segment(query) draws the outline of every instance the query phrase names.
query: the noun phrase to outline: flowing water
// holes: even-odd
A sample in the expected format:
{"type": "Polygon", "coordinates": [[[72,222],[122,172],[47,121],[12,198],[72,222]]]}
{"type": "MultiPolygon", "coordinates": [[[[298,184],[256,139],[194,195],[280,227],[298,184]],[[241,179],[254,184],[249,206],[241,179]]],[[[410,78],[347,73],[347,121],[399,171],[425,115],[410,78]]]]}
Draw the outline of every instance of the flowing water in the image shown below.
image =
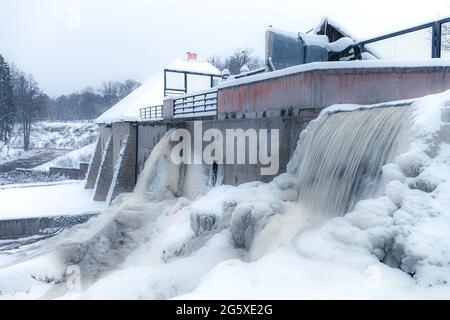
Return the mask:
{"type": "Polygon", "coordinates": [[[172,131],[168,131],[155,146],[150,154],[149,158],[146,160],[143,172],[140,175],[135,188],[134,192],[138,194],[144,194],[148,192],[158,192],[162,191],[166,188],[176,194],[178,189],[180,174],[180,166],[173,163],[170,158],[172,149],[171,138],[172,131]]]}
{"type": "Polygon", "coordinates": [[[322,215],[326,217],[341,216],[350,211],[357,201],[374,192],[381,174],[382,166],[392,161],[407,145],[407,138],[408,108],[403,106],[392,106],[382,108],[364,109],[348,112],[336,112],[323,117],[302,136],[299,145],[301,156],[296,172],[299,183],[299,201],[308,212],[322,215]]]}

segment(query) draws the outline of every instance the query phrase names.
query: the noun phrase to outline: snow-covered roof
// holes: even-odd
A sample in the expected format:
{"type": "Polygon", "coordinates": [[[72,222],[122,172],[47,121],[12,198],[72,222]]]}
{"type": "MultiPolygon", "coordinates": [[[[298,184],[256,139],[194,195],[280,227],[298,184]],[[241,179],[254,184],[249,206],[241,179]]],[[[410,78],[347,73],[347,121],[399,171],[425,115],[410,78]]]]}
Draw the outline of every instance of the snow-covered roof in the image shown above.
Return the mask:
{"type": "Polygon", "coordinates": [[[207,61],[205,60],[188,60],[179,58],[169,66],[165,69],[171,69],[180,71],[193,72],[211,74],[220,76],[221,74],[220,70],[219,70],[207,61]]]}
{"type": "Polygon", "coordinates": [[[134,91],[104,113],[98,118],[96,119],[96,123],[108,123],[130,121],[138,121],[140,109],[149,106],[161,105],[164,97],[164,71],[160,71],[134,91]]]}
{"type": "Polygon", "coordinates": [[[345,37],[348,37],[355,41],[359,40],[355,35],[351,33],[340,24],[334,20],[328,17],[323,17],[319,24],[312,30],[312,34],[316,34],[320,33],[321,30],[324,25],[329,25],[331,26],[345,37]]]}
{"type": "MultiPolygon", "coordinates": [[[[96,123],[104,123],[108,124],[116,122],[139,121],[140,119],[140,108],[162,105],[164,99],[164,68],[162,69],[137,89],[130,94],[104,113],[100,117],[96,119],[96,123]]],[[[220,71],[215,67],[205,60],[188,60],[179,58],[165,68],[166,69],[181,71],[203,73],[217,75],[221,75],[220,71]]],[[[197,89],[198,89],[198,86],[193,86],[197,89]]]]}

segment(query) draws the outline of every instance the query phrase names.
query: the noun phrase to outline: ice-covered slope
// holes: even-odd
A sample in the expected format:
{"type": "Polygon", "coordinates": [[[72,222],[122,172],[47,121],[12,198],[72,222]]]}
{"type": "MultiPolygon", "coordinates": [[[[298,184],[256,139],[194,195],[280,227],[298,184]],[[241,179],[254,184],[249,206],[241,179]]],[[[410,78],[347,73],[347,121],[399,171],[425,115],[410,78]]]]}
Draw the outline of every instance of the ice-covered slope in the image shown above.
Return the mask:
{"type": "MultiPolygon", "coordinates": [[[[30,140],[30,148],[62,149],[71,150],[79,149],[96,141],[97,137],[97,125],[93,123],[71,122],[37,122],[32,125],[30,140]]],[[[11,144],[13,148],[23,148],[23,135],[20,130],[20,126],[17,126],[11,139],[11,144]]]]}

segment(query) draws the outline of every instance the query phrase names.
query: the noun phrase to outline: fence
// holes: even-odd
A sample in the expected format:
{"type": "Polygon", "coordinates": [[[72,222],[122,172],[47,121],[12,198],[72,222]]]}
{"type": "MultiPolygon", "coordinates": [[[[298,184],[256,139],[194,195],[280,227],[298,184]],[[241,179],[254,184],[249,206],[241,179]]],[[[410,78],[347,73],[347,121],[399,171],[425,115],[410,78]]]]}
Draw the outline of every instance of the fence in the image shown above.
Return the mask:
{"type": "Polygon", "coordinates": [[[390,59],[394,60],[401,59],[422,59],[446,57],[450,57],[450,17],[433,22],[424,24],[364,41],[359,43],[362,52],[366,52],[374,56],[379,59],[390,59]]]}
{"type": "Polygon", "coordinates": [[[154,106],[143,108],[140,109],[140,116],[141,120],[161,120],[163,117],[163,106],[161,105],[157,105],[159,106],[154,106]]]}
{"type": "MultiPolygon", "coordinates": [[[[222,79],[222,75],[207,73],[169,69],[164,69],[164,96],[175,95],[180,95],[187,94],[189,90],[189,86],[190,80],[193,80],[192,77],[200,78],[207,79],[209,83],[210,88],[214,87],[218,80],[222,79]],[[172,83],[175,81],[170,81],[168,77],[169,74],[173,74],[182,76],[181,83],[172,83]]],[[[180,82],[179,80],[174,82],[180,82]]]]}
{"type": "Polygon", "coordinates": [[[175,100],[174,103],[173,113],[174,117],[191,116],[203,116],[217,115],[217,99],[218,95],[217,90],[206,92],[204,93],[191,95],[189,96],[185,96],[175,100]]]}

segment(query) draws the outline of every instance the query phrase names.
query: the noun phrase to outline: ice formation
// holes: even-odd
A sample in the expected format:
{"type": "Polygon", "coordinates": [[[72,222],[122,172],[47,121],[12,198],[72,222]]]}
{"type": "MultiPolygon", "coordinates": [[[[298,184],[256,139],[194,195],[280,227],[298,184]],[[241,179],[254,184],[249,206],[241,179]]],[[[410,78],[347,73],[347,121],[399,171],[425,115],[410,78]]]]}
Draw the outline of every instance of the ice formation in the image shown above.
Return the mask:
{"type": "Polygon", "coordinates": [[[60,236],[21,250],[14,255],[0,256],[0,298],[114,298],[139,299],[190,298],[244,298],[248,299],[303,298],[445,298],[450,292],[450,146],[448,110],[450,103],[450,92],[420,99],[408,106],[362,108],[358,106],[335,106],[325,110],[301,135],[298,146],[312,149],[311,153],[303,157],[299,151],[291,161],[288,172],[269,183],[253,182],[234,187],[223,185],[212,187],[208,184],[208,171],[201,168],[185,168],[172,164],[168,158],[170,147],[169,133],[162,139],[149,158],[134,193],[119,196],[101,216],[60,236]],[[82,288],[73,289],[66,285],[70,276],[67,271],[71,265],[81,269],[82,288]],[[187,194],[196,185],[199,193],[187,194]],[[322,159],[319,166],[312,158],[322,159]]]}

